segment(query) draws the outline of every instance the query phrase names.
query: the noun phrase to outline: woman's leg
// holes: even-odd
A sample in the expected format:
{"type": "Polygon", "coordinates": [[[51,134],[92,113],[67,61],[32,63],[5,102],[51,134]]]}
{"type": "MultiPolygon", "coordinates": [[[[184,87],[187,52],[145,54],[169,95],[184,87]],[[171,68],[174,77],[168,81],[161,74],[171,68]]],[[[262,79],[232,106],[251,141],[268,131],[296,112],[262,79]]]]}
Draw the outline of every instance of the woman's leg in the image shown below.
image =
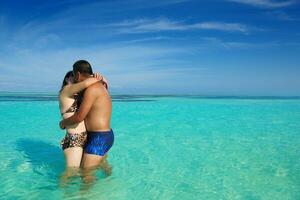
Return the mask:
{"type": "Polygon", "coordinates": [[[60,183],[62,186],[67,184],[67,181],[68,183],[70,177],[78,175],[80,167],[81,160],[83,151],[84,150],[80,147],[72,147],[64,150],[65,159],[66,163],[66,168],[62,175],[61,176],[61,183],[60,183]]]}
{"type": "Polygon", "coordinates": [[[67,167],[80,167],[81,159],[82,159],[83,149],[80,147],[70,147],[72,148],[68,148],[64,150],[64,152],[66,164],[67,167]]]}

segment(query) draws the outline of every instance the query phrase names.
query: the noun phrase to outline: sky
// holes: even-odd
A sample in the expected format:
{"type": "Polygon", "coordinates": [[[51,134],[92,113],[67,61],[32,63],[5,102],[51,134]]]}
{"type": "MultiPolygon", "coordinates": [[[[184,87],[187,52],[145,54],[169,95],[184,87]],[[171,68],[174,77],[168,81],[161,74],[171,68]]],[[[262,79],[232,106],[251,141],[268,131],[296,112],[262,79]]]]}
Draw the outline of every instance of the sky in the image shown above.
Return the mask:
{"type": "Polygon", "coordinates": [[[79,0],[34,0],[21,1],[11,0],[0,0],[0,91],[19,92],[55,92],[59,90],[65,74],[77,60],[84,59],[90,62],[95,72],[100,72],[108,79],[111,93],[116,94],[183,94],[216,95],[300,96],[300,2],[296,0],[180,0],[131,0],[109,1],[79,0]]]}

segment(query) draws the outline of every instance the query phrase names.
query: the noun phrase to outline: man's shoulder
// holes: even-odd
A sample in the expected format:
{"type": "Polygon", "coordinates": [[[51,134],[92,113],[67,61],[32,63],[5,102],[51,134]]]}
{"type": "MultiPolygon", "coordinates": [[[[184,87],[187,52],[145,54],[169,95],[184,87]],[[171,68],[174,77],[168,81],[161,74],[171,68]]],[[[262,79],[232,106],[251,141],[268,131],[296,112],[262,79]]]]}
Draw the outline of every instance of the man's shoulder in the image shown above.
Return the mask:
{"type": "Polygon", "coordinates": [[[96,93],[101,92],[102,86],[101,88],[101,83],[99,82],[97,82],[91,85],[87,88],[86,89],[85,93],[86,92],[91,92],[96,93]]]}

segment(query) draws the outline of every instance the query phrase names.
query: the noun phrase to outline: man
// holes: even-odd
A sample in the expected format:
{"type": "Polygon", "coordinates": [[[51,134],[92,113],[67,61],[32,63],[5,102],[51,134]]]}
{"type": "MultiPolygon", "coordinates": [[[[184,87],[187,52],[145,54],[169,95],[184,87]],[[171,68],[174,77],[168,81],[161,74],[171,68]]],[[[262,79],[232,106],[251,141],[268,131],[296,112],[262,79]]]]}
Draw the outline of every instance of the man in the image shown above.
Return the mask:
{"type": "MultiPolygon", "coordinates": [[[[101,163],[106,156],[108,151],[112,147],[114,140],[114,135],[112,130],[110,126],[110,122],[112,109],[112,102],[109,94],[107,90],[101,82],[97,82],[86,89],[83,95],[83,99],[78,111],[72,116],[68,118],[61,121],[59,126],[63,129],[67,126],[73,125],[78,123],[84,120],[85,122],[87,133],[87,140],[86,144],[84,148],[84,152],[82,162],[82,166],[85,170],[93,167],[100,166],[101,163]]],[[[93,73],[91,66],[86,60],[80,60],[75,62],[73,66],[73,71],[76,82],[80,82],[90,77],[93,73]]]]}

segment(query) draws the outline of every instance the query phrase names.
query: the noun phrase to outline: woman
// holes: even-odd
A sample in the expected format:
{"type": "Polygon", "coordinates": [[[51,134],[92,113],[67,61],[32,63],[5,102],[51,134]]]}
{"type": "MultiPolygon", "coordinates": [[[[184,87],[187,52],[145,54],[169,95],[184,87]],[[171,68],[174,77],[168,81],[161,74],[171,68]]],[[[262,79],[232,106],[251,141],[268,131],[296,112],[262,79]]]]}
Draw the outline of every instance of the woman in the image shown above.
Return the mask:
{"type": "MultiPolygon", "coordinates": [[[[71,116],[76,112],[77,108],[77,94],[89,86],[99,81],[101,81],[107,88],[107,83],[105,79],[99,74],[95,74],[95,76],[87,79],[84,81],[78,83],[74,83],[74,76],[72,71],[69,71],[65,76],[62,85],[62,87],[59,93],[59,101],[60,111],[63,118],[67,118],[71,116]]],[[[64,152],[67,167],[73,167],[77,168],[80,167],[81,160],[83,152],[83,147],[86,141],[87,134],[85,126],[84,121],[69,127],[66,127],[66,134],[64,138],[61,142],[61,146],[64,152]]]]}

